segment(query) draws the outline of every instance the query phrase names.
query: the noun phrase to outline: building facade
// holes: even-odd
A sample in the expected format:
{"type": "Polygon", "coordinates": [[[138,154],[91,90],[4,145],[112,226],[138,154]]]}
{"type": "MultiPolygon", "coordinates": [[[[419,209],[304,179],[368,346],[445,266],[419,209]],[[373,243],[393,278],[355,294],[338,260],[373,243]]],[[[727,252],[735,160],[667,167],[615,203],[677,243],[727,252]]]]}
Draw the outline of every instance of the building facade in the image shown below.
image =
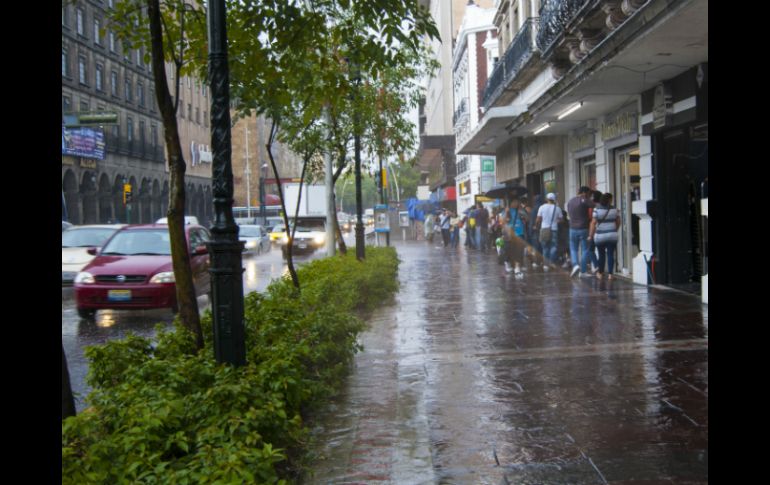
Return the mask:
{"type": "Polygon", "coordinates": [[[583,185],[612,194],[621,216],[617,272],[643,284],[662,284],[700,292],[707,302],[707,198],[708,154],[708,1],[704,0],[579,0],[504,0],[496,2],[502,55],[484,90],[485,114],[476,130],[458,147],[457,154],[497,154],[497,181],[527,186],[531,194],[555,191],[562,206],[583,185]]]}
{"type": "MultiPolygon", "coordinates": [[[[481,103],[485,86],[489,75],[498,58],[497,30],[493,21],[496,12],[494,8],[484,9],[475,5],[469,5],[466,10],[455,47],[453,62],[453,83],[455,104],[453,122],[457,146],[461,144],[478,124],[479,120],[483,115],[481,103]]],[[[457,211],[462,213],[474,204],[475,196],[488,190],[495,185],[494,156],[466,155],[456,155],[456,177],[457,211]]]]}
{"type": "MultiPolygon", "coordinates": [[[[114,2],[82,1],[75,4],[62,4],[62,117],[98,112],[116,113],[118,122],[86,127],[87,132],[104,149],[87,156],[72,155],[68,143],[73,137],[71,130],[62,128],[62,186],[63,216],[76,224],[105,223],[109,221],[148,223],[166,215],[168,204],[169,180],[162,123],[156,101],[151,64],[144,49],[129,49],[118,40],[116,33],[107,28],[107,12],[114,2]],[[131,185],[132,201],[126,205],[122,199],[125,184],[131,185]]],[[[206,166],[206,157],[205,142],[210,136],[204,136],[208,119],[205,108],[207,96],[192,93],[192,81],[183,80],[181,87],[189,88],[189,94],[181,88],[178,118],[183,148],[188,165],[187,182],[188,215],[196,215],[203,223],[213,211],[205,201],[211,201],[210,165],[206,166]],[[199,110],[196,123],[195,111],[187,112],[194,106],[199,110]]]]}

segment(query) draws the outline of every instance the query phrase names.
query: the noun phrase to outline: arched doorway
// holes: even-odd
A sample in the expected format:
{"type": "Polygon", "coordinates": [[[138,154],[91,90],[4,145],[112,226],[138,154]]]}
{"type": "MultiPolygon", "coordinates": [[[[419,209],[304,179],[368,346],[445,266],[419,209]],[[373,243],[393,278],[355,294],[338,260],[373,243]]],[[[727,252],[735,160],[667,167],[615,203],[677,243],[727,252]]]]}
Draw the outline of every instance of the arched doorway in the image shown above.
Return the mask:
{"type": "Polygon", "coordinates": [[[163,187],[161,193],[161,205],[162,217],[166,217],[167,215],[169,203],[169,185],[168,181],[163,181],[163,187]]]}
{"type": "Polygon", "coordinates": [[[123,195],[124,175],[117,175],[115,178],[112,190],[113,203],[114,209],[114,221],[124,223],[126,222],[126,209],[123,203],[123,195]]]}
{"type": "Polygon", "coordinates": [[[64,199],[66,206],[69,222],[76,224],[81,224],[80,211],[80,200],[77,181],[76,177],[71,170],[67,170],[64,175],[62,183],[62,189],[64,193],[64,199]]]}
{"type": "Polygon", "coordinates": [[[141,184],[141,188],[139,192],[139,196],[141,211],[141,223],[151,223],[155,221],[155,219],[152,219],[151,206],[151,187],[149,179],[143,179],[141,184]]]}
{"type": "Polygon", "coordinates": [[[99,205],[99,217],[100,223],[108,223],[114,220],[112,189],[108,176],[105,173],[100,176],[98,197],[99,205]]]}
{"type": "Polygon", "coordinates": [[[83,210],[83,224],[96,224],[99,222],[98,213],[98,204],[97,195],[96,176],[94,172],[89,171],[85,171],[81,179],[80,192],[83,210]]]}
{"type": "Polygon", "coordinates": [[[151,204],[152,206],[152,221],[154,222],[165,215],[161,215],[161,197],[160,184],[157,179],[153,181],[152,188],[151,204]]]}

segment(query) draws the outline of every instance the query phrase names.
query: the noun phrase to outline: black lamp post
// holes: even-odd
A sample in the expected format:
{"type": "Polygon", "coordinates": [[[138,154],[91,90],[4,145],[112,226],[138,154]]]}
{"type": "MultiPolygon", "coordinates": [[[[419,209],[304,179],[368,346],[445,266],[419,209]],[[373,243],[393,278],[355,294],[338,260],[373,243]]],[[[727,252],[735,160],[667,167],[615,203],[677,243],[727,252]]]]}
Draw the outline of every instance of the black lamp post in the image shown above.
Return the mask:
{"type": "Polygon", "coordinates": [[[215,357],[218,363],[227,363],[237,366],[245,365],[244,307],[242,273],[242,244],[238,238],[238,227],[234,221],[232,212],[233,196],[233,177],[231,159],[231,124],[229,100],[229,72],[227,56],[227,42],[224,0],[208,0],[209,76],[209,84],[211,88],[211,128],[213,157],[212,174],[215,220],[211,230],[213,239],[209,246],[211,264],[210,268],[212,292],[212,304],[215,357]]]}
{"type": "Polygon", "coordinates": [[[360,84],[360,71],[357,62],[353,60],[352,67],[352,73],[355,81],[354,100],[354,129],[355,151],[355,175],[356,197],[356,208],[357,220],[355,229],[356,245],[356,256],[359,261],[365,259],[365,244],[364,227],[362,217],[363,207],[362,209],[361,162],[360,123],[358,109],[356,105],[358,91],[360,84]]]}

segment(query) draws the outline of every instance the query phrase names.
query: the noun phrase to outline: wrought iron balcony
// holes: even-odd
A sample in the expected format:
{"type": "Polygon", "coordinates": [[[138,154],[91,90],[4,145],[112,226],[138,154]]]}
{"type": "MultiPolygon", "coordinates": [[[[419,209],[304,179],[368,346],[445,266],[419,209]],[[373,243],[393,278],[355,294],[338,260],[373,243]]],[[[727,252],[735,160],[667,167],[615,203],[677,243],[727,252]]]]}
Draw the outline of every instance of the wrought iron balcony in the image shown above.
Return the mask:
{"type": "Polygon", "coordinates": [[[462,117],[468,113],[468,107],[467,98],[463,98],[460,103],[458,109],[454,112],[453,121],[453,126],[457,126],[458,122],[462,117]]]}
{"type": "Polygon", "coordinates": [[[539,30],[537,34],[537,46],[546,57],[554,43],[560,34],[564,32],[569,22],[573,20],[580,10],[593,0],[545,0],[541,7],[540,14],[539,30]]]}
{"type": "Polygon", "coordinates": [[[504,55],[496,65],[487,82],[484,92],[482,103],[485,108],[488,108],[498,97],[503,88],[511,82],[518,74],[522,67],[531,56],[536,48],[535,37],[537,30],[538,18],[528,18],[522,27],[508,47],[504,55]]]}

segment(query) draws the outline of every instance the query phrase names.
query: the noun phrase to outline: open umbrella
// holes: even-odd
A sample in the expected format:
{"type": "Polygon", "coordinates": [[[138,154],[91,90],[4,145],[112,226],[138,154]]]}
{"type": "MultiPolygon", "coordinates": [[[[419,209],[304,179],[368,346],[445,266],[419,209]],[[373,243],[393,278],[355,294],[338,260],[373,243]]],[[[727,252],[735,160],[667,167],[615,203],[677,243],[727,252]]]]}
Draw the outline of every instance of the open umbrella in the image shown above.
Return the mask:
{"type": "Polygon", "coordinates": [[[493,187],[484,194],[485,196],[490,198],[501,199],[507,197],[520,197],[523,195],[527,194],[527,188],[522,186],[514,186],[498,185],[493,187]]]}

